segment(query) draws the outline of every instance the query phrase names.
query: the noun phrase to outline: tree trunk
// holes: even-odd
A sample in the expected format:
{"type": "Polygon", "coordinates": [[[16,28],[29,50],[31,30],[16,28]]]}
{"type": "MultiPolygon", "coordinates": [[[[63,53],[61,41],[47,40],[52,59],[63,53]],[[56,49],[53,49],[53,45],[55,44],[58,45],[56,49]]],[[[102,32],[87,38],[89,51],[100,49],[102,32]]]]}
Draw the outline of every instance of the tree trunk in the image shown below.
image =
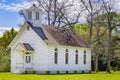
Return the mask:
{"type": "Polygon", "coordinates": [[[93,19],[92,15],[93,16],[91,13],[90,25],[89,28],[89,34],[88,39],[89,37],[88,41],[89,39],[89,43],[91,43],[92,35],[93,22],[92,18],[93,19]]]}
{"type": "Polygon", "coordinates": [[[89,29],[89,33],[88,37],[89,43],[91,43],[92,35],[92,23],[90,23],[89,29]]]}
{"type": "Polygon", "coordinates": [[[96,31],[97,35],[96,33],[97,41],[97,46],[95,47],[98,47],[96,51],[94,52],[96,52],[95,61],[95,72],[98,72],[99,71],[98,66],[98,61],[99,55],[99,51],[98,51],[100,47],[99,44],[100,46],[100,34],[99,36],[100,30],[100,26],[98,22],[97,29],[97,33],[96,31]]]}
{"type": "Polygon", "coordinates": [[[107,73],[111,73],[110,70],[110,62],[111,50],[111,31],[112,33],[111,27],[108,27],[108,42],[106,43],[108,43],[107,56],[107,68],[106,69],[107,73]]]}
{"type": "Polygon", "coordinates": [[[96,72],[100,71],[98,69],[98,55],[96,55],[95,58],[95,72],[96,72]]]}

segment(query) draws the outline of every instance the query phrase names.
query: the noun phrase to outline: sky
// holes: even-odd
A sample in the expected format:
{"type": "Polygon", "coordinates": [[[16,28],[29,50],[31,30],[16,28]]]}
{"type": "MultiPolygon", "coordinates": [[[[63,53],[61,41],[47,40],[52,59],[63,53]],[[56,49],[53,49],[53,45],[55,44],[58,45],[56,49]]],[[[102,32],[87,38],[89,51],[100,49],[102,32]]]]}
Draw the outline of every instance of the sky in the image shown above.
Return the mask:
{"type": "Polygon", "coordinates": [[[31,3],[30,4],[30,0],[0,0],[0,36],[2,36],[2,33],[6,31],[4,30],[8,30],[12,28],[12,27],[16,29],[14,30],[17,30],[18,31],[20,27],[19,25],[23,24],[24,22],[24,21],[23,17],[20,16],[18,12],[22,9],[30,7],[31,3]]]}
{"type": "MultiPolygon", "coordinates": [[[[23,17],[20,16],[18,12],[23,9],[26,9],[30,7],[33,3],[33,2],[36,3],[32,0],[0,0],[0,36],[2,36],[3,32],[5,32],[7,30],[11,29],[13,26],[14,29],[18,31],[20,28],[19,24],[20,25],[21,25],[25,22],[24,21],[23,17]]],[[[113,2],[117,1],[119,1],[119,2],[116,3],[118,4],[117,7],[118,9],[118,6],[120,11],[120,4],[120,0],[113,0],[113,2]]],[[[82,16],[81,19],[82,20],[86,19],[82,16]]]]}
{"type": "MultiPolygon", "coordinates": [[[[7,30],[11,29],[13,26],[14,29],[18,31],[20,28],[19,24],[20,25],[21,25],[25,22],[24,21],[23,17],[20,16],[18,12],[21,10],[29,8],[33,3],[37,3],[33,0],[0,0],[0,38],[2,36],[3,32],[5,32],[7,30]]],[[[81,20],[84,20],[84,17],[81,17],[81,20]]]]}

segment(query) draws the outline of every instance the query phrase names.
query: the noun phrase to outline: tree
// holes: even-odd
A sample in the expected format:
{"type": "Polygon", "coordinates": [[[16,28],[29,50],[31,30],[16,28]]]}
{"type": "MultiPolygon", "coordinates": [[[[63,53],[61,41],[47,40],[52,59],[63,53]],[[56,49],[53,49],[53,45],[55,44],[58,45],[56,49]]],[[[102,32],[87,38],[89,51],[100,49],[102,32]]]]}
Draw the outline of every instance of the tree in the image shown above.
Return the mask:
{"type": "Polygon", "coordinates": [[[112,32],[113,30],[117,25],[118,20],[116,12],[113,10],[115,10],[115,6],[116,4],[115,3],[117,2],[110,0],[105,0],[107,1],[103,0],[102,1],[104,8],[104,12],[106,15],[105,19],[106,18],[107,29],[108,31],[107,44],[107,66],[106,70],[108,73],[112,73],[110,71],[110,62],[111,56],[112,44],[111,46],[112,41],[111,43],[112,37],[112,32]]]}
{"type": "Polygon", "coordinates": [[[60,26],[64,27],[68,25],[72,27],[74,27],[73,23],[74,24],[78,23],[81,15],[80,14],[82,13],[83,9],[82,7],[78,8],[77,6],[76,8],[76,4],[77,2],[73,0],[41,0],[43,1],[39,0],[34,0],[37,1],[39,5],[38,7],[42,8],[42,9],[44,12],[44,16],[45,16],[44,20],[46,20],[47,24],[50,25],[51,25],[59,27],[60,26]]]}
{"type": "Polygon", "coordinates": [[[92,30],[94,25],[93,18],[96,18],[94,17],[98,16],[99,12],[100,14],[102,9],[102,3],[101,5],[99,0],[80,0],[80,1],[83,5],[84,6],[86,11],[87,11],[88,15],[87,13],[87,21],[89,24],[88,28],[89,26],[89,30],[88,39],[89,43],[91,43],[92,35],[92,31],[94,30],[92,30]]]}
{"type": "Polygon", "coordinates": [[[10,49],[2,47],[0,47],[0,71],[10,71],[10,56],[9,51],[10,53],[10,49]]]}
{"type": "Polygon", "coordinates": [[[87,12],[87,21],[89,25],[88,28],[89,26],[88,30],[89,30],[88,36],[88,40],[92,47],[92,52],[95,53],[94,56],[95,60],[94,58],[95,62],[94,60],[95,65],[94,63],[95,67],[95,69],[94,69],[97,73],[98,69],[98,59],[100,52],[99,48],[100,49],[103,49],[100,47],[104,45],[101,45],[100,38],[101,38],[100,33],[100,28],[102,25],[102,21],[101,23],[102,19],[100,16],[101,15],[103,10],[103,6],[100,1],[101,0],[80,0],[83,5],[85,8],[87,12]],[[91,32],[94,32],[92,31],[97,32],[95,34],[91,32]],[[97,37],[94,37],[95,36],[97,37]],[[93,42],[94,41],[96,42],[93,42]]]}
{"type": "Polygon", "coordinates": [[[118,18],[115,16],[117,16],[115,11],[116,1],[108,0],[80,0],[87,11],[88,13],[87,22],[90,24],[89,29],[89,34],[88,39],[89,39],[88,41],[93,44],[90,44],[94,47],[92,47],[94,52],[96,53],[95,58],[95,71],[98,71],[97,64],[98,66],[98,57],[100,53],[99,52],[98,53],[99,49],[103,49],[99,47],[103,46],[99,44],[101,44],[100,41],[101,35],[99,34],[100,32],[101,23],[103,26],[107,26],[107,29],[104,30],[107,31],[107,53],[106,51],[107,55],[107,70],[106,68],[107,72],[111,73],[110,72],[110,63],[111,49],[112,45],[111,47],[111,42],[112,32],[114,28],[115,28],[118,21],[118,18]],[[93,35],[92,30],[93,32],[93,27],[96,27],[96,43],[95,43],[92,41],[90,40],[94,40],[92,38],[93,35]],[[98,16],[99,17],[103,18],[101,17],[104,16],[104,19],[103,20],[99,20],[98,16]],[[97,20],[94,19],[97,18],[97,20]]]}
{"type": "Polygon", "coordinates": [[[12,30],[11,28],[8,32],[8,30],[3,33],[3,36],[0,37],[0,71],[10,71],[10,49],[8,47],[9,44],[13,39],[17,33],[14,29],[13,27],[12,30]]]}
{"type": "Polygon", "coordinates": [[[9,32],[8,30],[3,33],[3,36],[1,36],[0,41],[1,44],[0,45],[2,47],[7,48],[9,44],[15,36],[17,33],[14,29],[15,28],[11,28],[9,32]]]}

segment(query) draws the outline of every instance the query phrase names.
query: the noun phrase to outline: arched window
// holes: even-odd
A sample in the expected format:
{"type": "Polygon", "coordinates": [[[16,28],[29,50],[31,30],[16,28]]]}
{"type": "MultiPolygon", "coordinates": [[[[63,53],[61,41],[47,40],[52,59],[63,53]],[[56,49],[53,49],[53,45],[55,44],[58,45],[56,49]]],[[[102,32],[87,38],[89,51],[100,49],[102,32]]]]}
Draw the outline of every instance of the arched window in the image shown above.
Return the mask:
{"type": "Polygon", "coordinates": [[[75,64],[78,64],[78,50],[76,50],[75,59],[75,64]]]}
{"type": "Polygon", "coordinates": [[[86,51],[83,52],[86,53],[86,51]]]}
{"type": "Polygon", "coordinates": [[[68,64],[68,49],[66,49],[65,58],[65,63],[68,64]]]}
{"type": "Polygon", "coordinates": [[[54,59],[54,63],[57,64],[58,62],[58,50],[59,49],[55,48],[54,59]]]}
{"type": "Polygon", "coordinates": [[[68,49],[66,49],[66,52],[68,52],[68,49]]]}
{"type": "Polygon", "coordinates": [[[84,64],[86,64],[86,51],[84,51],[84,64]]]}

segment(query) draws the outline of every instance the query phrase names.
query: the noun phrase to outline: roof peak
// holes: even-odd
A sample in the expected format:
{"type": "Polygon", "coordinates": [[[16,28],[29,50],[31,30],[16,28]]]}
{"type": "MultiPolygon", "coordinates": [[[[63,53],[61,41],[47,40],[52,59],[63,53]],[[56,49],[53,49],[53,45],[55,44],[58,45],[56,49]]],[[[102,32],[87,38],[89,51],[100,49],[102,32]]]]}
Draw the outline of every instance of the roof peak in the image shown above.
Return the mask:
{"type": "Polygon", "coordinates": [[[37,6],[35,6],[37,5],[33,3],[27,10],[31,10],[35,9],[42,10],[37,6]]]}
{"type": "Polygon", "coordinates": [[[36,6],[33,2],[33,6],[36,7],[36,6]]]}

